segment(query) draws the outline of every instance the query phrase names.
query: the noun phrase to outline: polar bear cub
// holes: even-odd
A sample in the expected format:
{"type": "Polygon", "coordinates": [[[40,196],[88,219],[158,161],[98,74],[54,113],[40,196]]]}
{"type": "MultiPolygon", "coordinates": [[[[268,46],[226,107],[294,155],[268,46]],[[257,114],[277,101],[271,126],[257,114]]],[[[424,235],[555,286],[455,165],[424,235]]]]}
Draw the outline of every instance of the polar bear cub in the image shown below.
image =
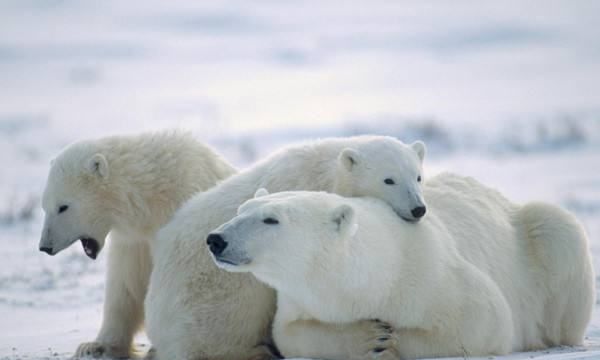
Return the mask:
{"type": "Polygon", "coordinates": [[[214,231],[207,238],[214,260],[219,267],[231,272],[250,272],[278,291],[278,307],[273,326],[273,338],[284,357],[305,357],[335,359],[367,359],[374,355],[391,359],[450,356],[483,356],[555,346],[581,344],[594,302],[594,279],[586,235],[572,215],[550,205],[533,203],[522,206],[511,203],[496,192],[470,179],[444,173],[424,187],[430,211],[418,225],[399,220],[384,202],[371,198],[346,198],[322,192],[287,192],[265,195],[264,191],[257,192],[258,197],[242,205],[237,216],[214,231]],[[367,333],[353,330],[350,324],[359,320],[376,318],[389,322],[396,331],[379,339],[382,345],[366,355],[360,344],[370,340],[367,333]]]}
{"type": "Polygon", "coordinates": [[[425,154],[425,145],[421,142],[405,144],[394,138],[382,136],[361,136],[346,138],[329,138],[288,146],[224,181],[209,191],[196,195],[177,211],[170,222],[159,231],[153,254],[154,266],[145,305],[147,335],[156,348],[158,359],[215,359],[239,360],[270,355],[262,345],[270,336],[270,327],[275,308],[275,293],[249,274],[231,274],[217,268],[210,257],[205,241],[208,233],[235,216],[239,206],[252,197],[258,188],[265,187],[273,191],[296,190],[320,190],[338,193],[347,196],[371,196],[383,199],[394,209],[394,215],[413,222],[427,217],[422,191],[422,164],[425,154]]]}
{"type": "Polygon", "coordinates": [[[52,163],[42,201],[45,218],[39,248],[50,255],[55,255],[79,240],[87,256],[95,259],[104,246],[107,235],[111,237],[108,256],[108,267],[102,327],[95,341],[81,344],[76,353],[76,357],[90,355],[94,356],[129,357],[133,335],[141,328],[143,320],[143,303],[152,266],[150,250],[154,236],[159,227],[167,222],[178,207],[195,193],[209,188],[235,172],[234,168],[211,149],[184,132],[165,131],[128,136],[115,136],[77,142],[64,149],[52,163]]]}

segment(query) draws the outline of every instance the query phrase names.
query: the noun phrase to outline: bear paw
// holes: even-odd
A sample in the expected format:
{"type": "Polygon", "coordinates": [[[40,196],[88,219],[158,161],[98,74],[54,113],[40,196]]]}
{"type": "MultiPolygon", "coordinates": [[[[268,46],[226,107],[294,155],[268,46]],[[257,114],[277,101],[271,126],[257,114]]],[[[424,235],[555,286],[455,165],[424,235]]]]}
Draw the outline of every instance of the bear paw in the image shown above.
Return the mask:
{"type": "Polygon", "coordinates": [[[87,342],[79,345],[75,353],[74,358],[100,358],[104,357],[119,358],[129,358],[129,351],[116,346],[111,345],[98,342],[87,342]]]}
{"type": "Polygon", "coordinates": [[[396,342],[394,336],[395,332],[393,327],[387,323],[376,319],[365,321],[367,332],[365,333],[366,338],[363,344],[365,347],[363,352],[364,356],[358,357],[357,360],[371,360],[375,359],[380,360],[399,360],[399,353],[396,347],[396,342]]]}

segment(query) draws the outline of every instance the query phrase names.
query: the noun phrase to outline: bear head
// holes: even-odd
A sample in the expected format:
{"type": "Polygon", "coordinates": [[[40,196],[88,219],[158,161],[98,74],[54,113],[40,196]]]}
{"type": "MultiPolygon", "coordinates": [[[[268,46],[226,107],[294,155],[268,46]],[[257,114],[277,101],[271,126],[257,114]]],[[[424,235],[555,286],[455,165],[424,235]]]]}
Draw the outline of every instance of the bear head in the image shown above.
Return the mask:
{"type": "Polygon", "coordinates": [[[343,196],[354,197],[368,196],[378,198],[390,204],[398,216],[409,222],[417,222],[425,215],[426,207],[421,188],[424,179],[422,166],[426,150],[425,143],[417,141],[409,145],[390,137],[375,137],[369,141],[358,143],[355,147],[342,150],[338,158],[338,177],[335,192],[343,196]]]}
{"type": "Polygon", "coordinates": [[[300,279],[315,266],[329,260],[331,256],[338,256],[336,240],[344,241],[347,237],[354,236],[358,228],[354,220],[354,209],[339,199],[344,199],[336,195],[334,200],[330,197],[318,196],[325,193],[313,192],[282,192],[268,195],[265,189],[260,189],[254,198],[241,205],[238,211],[238,215],[209,234],[206,240],[207,244],[217,266],[231,272],[251,272],[262,281],[276,288],[300,279]]]}
{"type": "Polygon", "coordinates": [[[115,196],[111,191],[109,180],[109,165],[105,156],[98,151],[92,142],[81,142],[68,147],[52,162],[42,200],[42,207],[45,213],[44,223],[39,248],[50,255],[54,255],[80,239],[87,257],[95,259],[103,247],[112,223],[111,214],[111,199],[115,196]]]}

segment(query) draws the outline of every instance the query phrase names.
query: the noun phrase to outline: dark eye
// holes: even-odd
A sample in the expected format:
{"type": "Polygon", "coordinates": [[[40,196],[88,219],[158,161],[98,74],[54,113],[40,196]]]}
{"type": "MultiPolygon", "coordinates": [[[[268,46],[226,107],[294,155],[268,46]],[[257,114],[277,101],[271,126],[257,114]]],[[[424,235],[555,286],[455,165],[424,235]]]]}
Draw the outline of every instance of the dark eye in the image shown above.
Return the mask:
{"type": "Polygon", "coordinates": [[[420,175],[417,177],[417,181],[420,182],[421,182],[422,179],[420,175]]]}
{"type": "Polygon", "coordinates": [[[63,205],[59,207],[58,212],[59,214],[64,212],[69,209],[68,205],[63,205]]]}
{"type": "Polygon", "coordinates": [[[279,224],[279,221],[276,219],[272,218],[268,217],[270,218],[265,218],[263,221],[264,224],[275,225],[275,224],[279,224]]]}
{"type": "Polygon", "coordinates": [[[390,178],[386,178],[384,181],[385,184],[389,185],[393,185],[395,184],[394,180],[390,178]]]}

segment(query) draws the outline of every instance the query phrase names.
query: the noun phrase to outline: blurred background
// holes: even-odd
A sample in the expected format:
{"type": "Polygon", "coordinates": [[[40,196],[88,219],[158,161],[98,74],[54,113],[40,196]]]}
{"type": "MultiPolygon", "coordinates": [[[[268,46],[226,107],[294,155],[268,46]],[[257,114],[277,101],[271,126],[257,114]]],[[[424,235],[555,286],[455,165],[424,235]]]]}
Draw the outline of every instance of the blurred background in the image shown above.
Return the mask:
{"type": "Polygon", "coordinates": [[[60,356],[71,353],[79,342],[92,339],[99,325],[103,293],[104,254],[95,262],[89,260],[77,245],[53,258],[36,251],[43,216],[39,201],[51,159],[68,143],[84,138],[177,127],[191,130],[241,168],[282,145],[311,138],[369,133],[391,135],[407,142],[422,138],[428,145],[426,172],[430,176],[444,169],[473,176],[518,201],[543,200],[565,206],[576,213],[588,231],[594,252],[598,253],[600,237],[600,1],[368,1],[261,0],[253,1],[63,0],[0,0],[0,162],[0,309],[0,356],[60,356]]]}

